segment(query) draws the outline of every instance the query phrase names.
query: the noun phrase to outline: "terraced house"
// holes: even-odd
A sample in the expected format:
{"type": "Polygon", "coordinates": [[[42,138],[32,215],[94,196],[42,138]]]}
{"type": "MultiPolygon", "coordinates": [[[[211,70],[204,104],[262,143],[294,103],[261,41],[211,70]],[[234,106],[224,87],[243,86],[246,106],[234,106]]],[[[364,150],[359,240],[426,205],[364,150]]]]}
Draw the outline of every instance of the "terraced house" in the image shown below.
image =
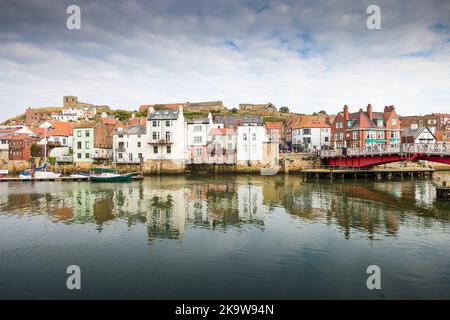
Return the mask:
{"type": "Polygon", "coordinates": [[[370,103],[364,112],[362,108],[357,112],[349,113],[349,107],[345,105],[342,112],[337,115],[331,127],[331,143],[335,148],[352,147],[362,147],[378,145],[386,145],[399,144],[401,137],[401,125],[399,117],[396,113],[394,106],[386,106],[383,112],[374,112],[370,103]]]}
{"type": "Polygon", "coordinates": [[[112,159],[113,155],[113,136],[115,132],[116,126],[113,124],[104,123],[103,121],[98,121],[96,122],[82,122],[76,125],[73,130],[73,148],[74,162],[91,162],[112,159]]]}

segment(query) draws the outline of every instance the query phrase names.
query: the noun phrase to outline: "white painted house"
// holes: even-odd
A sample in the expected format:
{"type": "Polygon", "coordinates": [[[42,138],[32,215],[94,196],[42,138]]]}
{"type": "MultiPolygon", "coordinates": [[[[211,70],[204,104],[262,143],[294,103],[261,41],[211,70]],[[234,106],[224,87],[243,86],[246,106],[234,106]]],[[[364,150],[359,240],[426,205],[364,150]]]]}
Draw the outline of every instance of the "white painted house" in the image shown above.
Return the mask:
{"type": "Polygon", "coordinates": [[[150,151],[150,147],[148,143],[148,138],[146,134],[147,130],[145,126],[141,125],[132,125],[127,128],[116,133],[113,137],[114,157],[114,161],[117,163],[139,163],[149,157],[150,151]]]}
{"type": "Polygon", "coordinates": [[[425,143],[427,144],[432,143],[436,143],[436,138],[434,134],[435,128],[431,128],[422,126],[415,129],[411,128],[412,129],[403,129],[401,133],[401,139],[402,143],[409,143],[420,144],[425,143]]]}
{"type": "Polygon", "coordinates": [[[184,116],[182,106],[177,110],[172,109],[168,110],[155,110],[151,106],[148,111],[149,113],[147,124],[147,142],[151,148],[147,159],[156,160],[166,160],[185,161],[186,148],[185,147],[187,143],[184,116]]]}
{"type": "Polygon", "coordinates": [[[331,134],[331,125],[322,118],[317,116],[303,116],[298,123],[295,124],[292,128],[292,144],[293,150],[300,151],[310,151],[319,150],[325,147],[330,146],[331,134]]]}
{"type": "Polygon", "coordinates": [[[264,156],[263,144],[269,141],[266,135],[266,130],[263,124],[262,117],[258,116],[244,116],[238,118],[237,135],[237,154],[236,158],[238,162],[241,161],[262,161],[264,156]]]}
{"type": "Polygon", "coordinates": [[[209,134],[212,121],[212,117],[210,113],[207,118],[199,118],[186,121],[186,134],[187,138],[186,153],[186,157],[187,163],[195,163],[199,164],[204,163],[208,163],[209,153],[207,148],[208,142],[210,139],[209,134]]]}

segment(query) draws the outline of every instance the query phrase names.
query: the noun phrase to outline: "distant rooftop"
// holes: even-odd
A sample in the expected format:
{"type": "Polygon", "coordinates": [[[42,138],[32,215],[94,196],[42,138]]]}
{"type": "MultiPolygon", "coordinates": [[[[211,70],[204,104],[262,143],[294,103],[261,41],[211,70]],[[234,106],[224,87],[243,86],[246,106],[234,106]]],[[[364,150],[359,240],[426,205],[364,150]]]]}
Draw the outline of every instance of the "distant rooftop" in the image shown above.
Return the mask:
{"type": "Polygon", "coordinates": [[[179,110],[157,110],[148,115],[150,116],[147,118],[150,120],[174,120],[178,119],[179,113],[180,113],[179,110]]]}

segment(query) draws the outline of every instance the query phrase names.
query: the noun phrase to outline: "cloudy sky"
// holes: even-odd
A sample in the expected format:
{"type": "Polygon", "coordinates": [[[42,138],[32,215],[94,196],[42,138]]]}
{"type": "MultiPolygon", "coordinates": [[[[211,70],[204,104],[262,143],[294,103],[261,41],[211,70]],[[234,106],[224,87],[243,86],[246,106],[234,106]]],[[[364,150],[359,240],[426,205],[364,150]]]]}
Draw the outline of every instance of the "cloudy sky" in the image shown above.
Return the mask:
{"type": "Polygon", "coordinates": [[[198,0],[122,1],[0,0],[0,103],[1,119],[18,114],[28,106],[61,106],[63,95],[77,95],[83,101],[134,110],[141,104],[190,101],[223,100],[226,106],[233,107],[241,103],[261,103],[270,101],[278,106],[289,106],[292,111],[308,113],[323,109],[331,113],[339,112],[345,103],[355,110],[370,103],[377,108],[394,104],[402,115],[432,112],[450,112],[450,1],[407,0],[403,1],[336,1],[198,0]],[[69,30],[66,26],[66,7],[76,3],[81,9],[81,30],[69,30]],[[369,30],[366,26],[367,6],[377,4],[381,10],[381,30],[369,30]]]}

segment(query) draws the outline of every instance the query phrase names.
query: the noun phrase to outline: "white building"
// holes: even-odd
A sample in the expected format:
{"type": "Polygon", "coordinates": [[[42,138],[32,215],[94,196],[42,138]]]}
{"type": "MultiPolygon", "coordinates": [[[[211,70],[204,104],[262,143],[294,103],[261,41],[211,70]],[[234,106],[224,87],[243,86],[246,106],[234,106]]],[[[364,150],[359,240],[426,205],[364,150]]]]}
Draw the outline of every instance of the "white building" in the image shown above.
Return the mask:
{"type": "Polygon", "coordinates": [[[146,134],[147,130],[145,126],[139,125],[132,125],[125,129],[120,131],[113,136],[114,156],[114,161],[117,163],[140,163],[141,159],[143,160],[149,158],[150,154],[150,146],[148,143],[148,138],[146,134]]]}
{"type": "Polygon", "coordinates": [[[182,106],[177,110],[155,110],[150,106],[147,124],[147,142],[150,146],[150,150],[148,159],[155,160],[171,160],[182,161],[184,164],[186,150],[185,146],[187,146],[185,124],[182,106]]]}
{"type": "Polygon", "coordinates": [[[268,142],[268,139],[266,135],[266,130],[263,124],[262,117],[258,116],[244,116],[238,118],[237,135],[237,161],[262,161],[264,156],[264,151],[263,144],[268,142]]]}
{"type": "Polygon", "coordinates": [[[422,126],[415,129],[411,128],[412,129],[403,129],[401,133],[401,138],[402,143],[412,143],[416,144],[427,143],[436,143],[436,138],[434,134],[435,128],[431,128],[422,126]]]}
{"type": "Polygon", "coordinates": [[[93,107],[81,107],[79,108],[71,107],[63,109],[61,112],[54,113],[53,112],[51,116],[53,120],[58,121],[76,121],[81,119],[90,118],[94,117],[96,115],[97,111],[96,112],[96,107],[92,106],[93,107]]]}
{"type": "Polygon", "coordinates": [[[209,134],[212,121],[212,117],[210,113],[207,118],[199,118],[186,121],[186,136],[187,140],[186,153],[186,157],[187,163],[208,163],[209,155],[209,151],[207,148],[208,142],[210,139],[209,134]]]}
{"type": "Polygon", "coordinates": [[[324,120],[319,117],[313,116],[304,116],[292,129],[292,146],[294,150],[308,151],[319,150],[326,146],[330,146],[331,132],[331,126],[324,120]]]}

